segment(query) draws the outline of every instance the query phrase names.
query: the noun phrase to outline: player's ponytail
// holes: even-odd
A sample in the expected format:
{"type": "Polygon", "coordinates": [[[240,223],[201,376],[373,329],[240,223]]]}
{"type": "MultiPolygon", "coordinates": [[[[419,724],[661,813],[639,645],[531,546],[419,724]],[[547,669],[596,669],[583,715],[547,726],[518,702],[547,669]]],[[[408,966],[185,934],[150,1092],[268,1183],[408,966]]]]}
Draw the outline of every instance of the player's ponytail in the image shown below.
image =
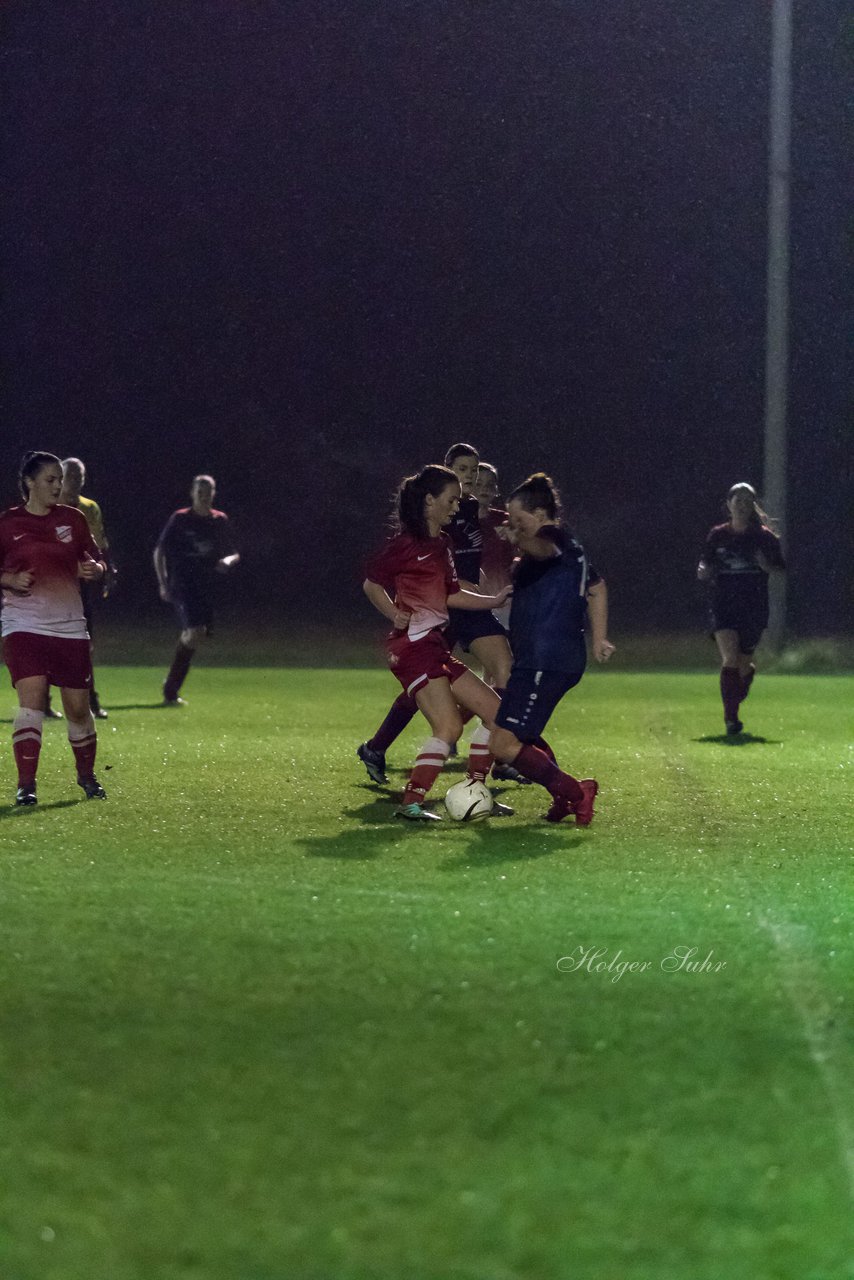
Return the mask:
{"type": "Polygon", "coordinates": [[[550,522],[558,523],[562,517],[562,510],[559,493],[551,478],[541,471],[531,475],[510,494],[508,501],[517,500],[526,511],[544,510],[550,522]]]}
{"type": "Polygon", "coordinates": [[[425,513],[425,500],[428,494],[436,498],[451,484],[459,484],[458,479],[448,467],[431,464],[422,469],[417,475],[406,477],[399,488],[396,503],[398,527],[415,538],[427,538],[429,534],[425,513]]]}
{"type": "Polygon", "coordinates": [[[44,466],[55,464],[61,468],[61,461],[56,455],[42,451],[31,451],[24,454],[20,464],[18,480],[19,488],[22,496],[26,502],[29,497],[29,482],[35,478],[44,466]]]}

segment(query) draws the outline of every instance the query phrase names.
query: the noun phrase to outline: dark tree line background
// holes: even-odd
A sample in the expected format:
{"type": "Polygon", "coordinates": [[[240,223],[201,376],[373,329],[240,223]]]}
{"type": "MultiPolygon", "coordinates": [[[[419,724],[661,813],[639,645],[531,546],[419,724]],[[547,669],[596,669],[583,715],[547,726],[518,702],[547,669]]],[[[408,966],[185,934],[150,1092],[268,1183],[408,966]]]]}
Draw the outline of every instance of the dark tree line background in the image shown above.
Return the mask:
{"type": "MultiPolygon", "coordinates": [[[[221,505],[235,517],[246,559],[233,590],[246,606],[283,614],[361,610],[361,558],[380,538],[395,482],[465,438],[498,466],[507,488],[542,467],[561,483],[573,518],[612,588],[619,630],[694,627],[703,616],[693,576],[699,546],[730,482],[746,478],[761,486],[769,7],[719,0],[700,6],[531,0],[243,1],[170,6],[9,0],[2,13],[3,145],[3,495],[13,502],[15,462],[25,447],[82,455],[123,564],[121,608],[157,608],[149,551],[197,470],[215,473],[221,505]]],[[[839,1],[813,0],[796,18],[793,141],[790,523],[791,623],[797,630],[836,631],[850,624],[852,579],[851,434],[846,392],[848,262],[845,251],[846,136],[843,86],[851,70],[839,1]]]]}

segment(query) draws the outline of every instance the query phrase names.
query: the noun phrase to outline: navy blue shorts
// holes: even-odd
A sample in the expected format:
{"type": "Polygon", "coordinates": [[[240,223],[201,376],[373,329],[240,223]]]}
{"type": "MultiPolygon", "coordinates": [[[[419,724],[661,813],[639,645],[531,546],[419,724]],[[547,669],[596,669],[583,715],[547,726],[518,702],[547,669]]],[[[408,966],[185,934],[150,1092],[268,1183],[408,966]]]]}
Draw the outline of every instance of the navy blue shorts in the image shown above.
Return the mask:
{"type": "Polygon", "coordinates": [[[507,636],[507,631],[495,617],[490,609],[475,610],[464,610],[450,608],[449,613],[449,624],[445,631],[448,646],[452,649],[458,644],[465,652],[469,652],[472,641],[487,636],[496,635],[507,636]]]}
{"type": "Polygon", "coordinates": [[[565,693],[580,681],[584,671],[570,673],[514,668],[513,668],[495,720],[497,726],[507,729],[523,742],[532,742],[541,736],[552,714],[565,693]]]}

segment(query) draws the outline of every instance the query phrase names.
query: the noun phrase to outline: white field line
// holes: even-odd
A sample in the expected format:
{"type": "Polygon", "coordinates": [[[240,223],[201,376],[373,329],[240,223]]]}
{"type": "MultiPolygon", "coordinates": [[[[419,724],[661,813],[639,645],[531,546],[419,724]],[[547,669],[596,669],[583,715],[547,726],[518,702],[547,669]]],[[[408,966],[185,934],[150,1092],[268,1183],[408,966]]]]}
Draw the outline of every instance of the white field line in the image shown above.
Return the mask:
{"type": "Polygon", "coordinates": [[[806,1043],[827,1097],[834,1120],[848,1182],[849,1195],[854,1202],[854,1106],[852,1102],[851,1083],[854,1078],[854,1068],[845,1061],[847,1054],[843,1039],[836,1027],[839,1012],[832,1009],[824,994],[821,977],[807,952],[808,931],[805,927],[771,920],[759,913],[758,924],[771,935],[779,954],[783,985],[800,1022],[806,1043]]]}

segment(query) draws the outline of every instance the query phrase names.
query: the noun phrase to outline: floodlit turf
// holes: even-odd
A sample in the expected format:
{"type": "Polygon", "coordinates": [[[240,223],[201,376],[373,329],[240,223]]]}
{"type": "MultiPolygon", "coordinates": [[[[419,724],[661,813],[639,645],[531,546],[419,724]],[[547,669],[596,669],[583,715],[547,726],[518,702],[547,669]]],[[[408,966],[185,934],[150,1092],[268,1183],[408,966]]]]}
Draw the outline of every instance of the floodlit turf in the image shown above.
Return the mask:
{"type": "MultiPolygon", "coordinates": [[[[393,822],[391,798],[369,784],[354,752],[396,692],[388,676],[375,671],[199,670],[190,678],[186,711],[157,707],[160,671],[113,667],[99,681],[112,718],[100,727],[99,771],[110,799],[80,803],[61,724],[47,724],[37,810],[0,812],[3,882],[0,1276],[4,1280],[850,1280],[854,1155],[851,889],[854,678],[759,676],[743,716],[753,738],[722,740],[715,676],[593,673],[565,701],[548,734],[568,767],[603,784],[592,829],[545,826],[540,789],[506,787],[516,818],[420,828],[393,822]],[[693,949],[694,972],[667,965],[677,948],[693,949]]],[[[414,724],[389,758],[398,785],[423,728],[414,724]]]]}

